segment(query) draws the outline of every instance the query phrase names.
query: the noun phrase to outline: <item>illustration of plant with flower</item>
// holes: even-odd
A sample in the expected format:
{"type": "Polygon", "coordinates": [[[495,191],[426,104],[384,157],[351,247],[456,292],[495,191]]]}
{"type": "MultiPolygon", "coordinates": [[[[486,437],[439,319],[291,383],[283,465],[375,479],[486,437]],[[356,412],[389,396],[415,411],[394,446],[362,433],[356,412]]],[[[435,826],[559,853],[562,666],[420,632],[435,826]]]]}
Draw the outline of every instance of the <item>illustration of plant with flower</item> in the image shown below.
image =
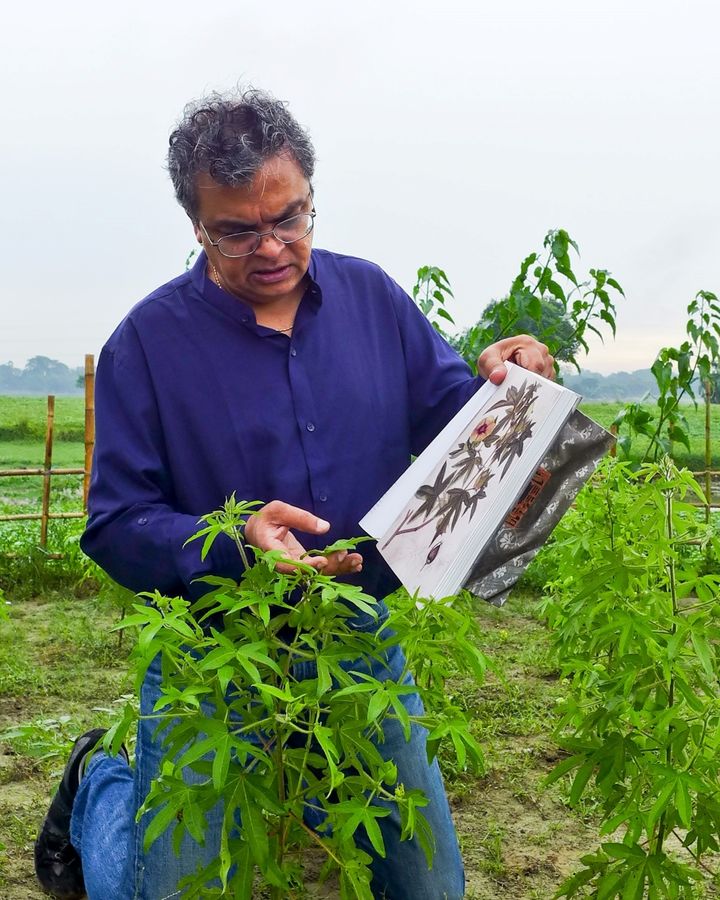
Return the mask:
{"type": "Polygon", "coordinates": [[[408,509],[399,525],[382,546],[386,547],[398,536],[419,531],[429,525],[434,525],[425,564],[429,565],[436,559],[442,545],[442,536],[455,528],[464,516],[471,520],[476,514],[480,503],[487,495],[487,487],[491,479],[497,476],[502,481],[515,459],[522,455],[525,443],[532,435],[535,423],[531,416],[538,393],[537,384],[525,382],[519,387],[510,386],[504,397],[488,408],[484,417],[476,423],[467,438],[451,451],[439,470],[432,484],[423,484],[414,495],[421,503],[408,509]]]}

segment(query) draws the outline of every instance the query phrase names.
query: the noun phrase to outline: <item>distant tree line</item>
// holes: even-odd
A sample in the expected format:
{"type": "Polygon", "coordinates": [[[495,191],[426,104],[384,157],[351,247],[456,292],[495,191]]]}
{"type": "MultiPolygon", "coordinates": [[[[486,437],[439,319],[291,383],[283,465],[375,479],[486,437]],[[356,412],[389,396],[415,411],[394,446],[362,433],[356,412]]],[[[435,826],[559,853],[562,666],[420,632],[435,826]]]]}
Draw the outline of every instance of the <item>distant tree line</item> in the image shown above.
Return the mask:
{"type": "Polygon", "coordinates": [[[586,370],[579,373],[573,370],[562,369],[562,380],[564,385],[580,394],[587,400],[602,400],[630,402],[639,401],[645,398],[654,402],[658,396],[658,388],[650,369],[643,369],[630,372],[618,372],[605,376],[601,374],[586,370]]]}
{"type": "MultiPolygon", "coordinates": [[[[15,367],[12,362],[0,364],[0,394],[81,394],[83,390],[83,367],[70,368],[63,363],[45,356],[36,356],[28,360],[24,368],[15,367]]],[[[653,402],[658,395],[656,382],[649,369],[615,373],[607,376],[586,370],[579,373],[562,365],[561,370],[562,381],[565,385],[583,396],[585,400],[636,401],[646,398],[653,402]]],[[[713,402],[720,402],[720,374],[713,381],[713,402]]],[[[532,332],[529,322],[521,325],[518,330],[532,332]]],[[[482,348],[473,346],[473,355],[477,356],[482,348]]],[[[552,323],[553,310],[549,311],[548,322],[552,323]]],[[[563,327],[565,323],[557,322],[555,327],[563,327]]]]}
{"type": "Polygon", "coordinates": [[[35,356],[28,360],[24,368],[18,368],[11,362],[0,364],[0,394],[82,394],[84,370],[82,367],[71,368],[63,363],[45,356],[35,356]]]}

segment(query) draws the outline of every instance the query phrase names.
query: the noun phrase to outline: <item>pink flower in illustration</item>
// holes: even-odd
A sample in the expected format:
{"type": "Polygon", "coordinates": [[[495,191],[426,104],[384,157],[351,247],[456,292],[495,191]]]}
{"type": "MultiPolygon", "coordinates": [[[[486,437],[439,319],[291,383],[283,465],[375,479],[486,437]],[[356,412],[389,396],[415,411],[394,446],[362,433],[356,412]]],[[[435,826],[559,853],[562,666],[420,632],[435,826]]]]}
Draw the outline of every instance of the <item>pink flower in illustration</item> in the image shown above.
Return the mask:
{"type": "Polygon", "coordinates": [[[487,417],[482,419],[473,430],[468,438],[469,442],[475,443],[484,442],[494,429],[498,420],[494,417],[487,417]]]}

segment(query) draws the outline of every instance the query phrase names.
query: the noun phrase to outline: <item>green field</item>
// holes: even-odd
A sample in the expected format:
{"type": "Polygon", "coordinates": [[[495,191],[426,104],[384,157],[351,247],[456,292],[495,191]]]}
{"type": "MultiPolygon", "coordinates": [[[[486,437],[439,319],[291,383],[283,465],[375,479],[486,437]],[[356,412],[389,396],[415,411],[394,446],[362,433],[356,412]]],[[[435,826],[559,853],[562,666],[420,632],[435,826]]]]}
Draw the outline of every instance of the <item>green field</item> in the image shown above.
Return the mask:
{"type": "MultiPolygon", "coordinates": [[[[46,398],[39,397],[0,396],[0,468],[16,463],[18,455],[14,448],[7,447],[7,443],[23,442],[25,452],[31,452],[27,464],[35,464],[33,460],[42,461],[43,447],[36,442],[44,442],[46,423],[46,398]],[[34,444],[34,449],[28,450],[34,444]]],[[[55,441],[59,444],[55,455],[59,465],[71,464],[60,460],[60,444],[67,442],[82,442],[84,438],[84,397],[60,397],[56,399],[55,418],[55,441]]],[[[677,448],[677,461],[701,469],[704,458],[705,424],[704,405],[696,409],[691,405],[682,408],[690,429],[691,449],[690,455],[682,446],[677,448]]],[[[581,410],[604,426],[608,428],[622,406],[621,402],[589,402],[581,404],[581,410]]],[[[720,467],[720,405],[712,405],[711,410],[711,439],[714,467],[720,467]]],[[[634,457],[641,456],[645,449],[647,441],[638,440],[631,451],[634,457]]],[[[82,465],[82,453],[78,447],[76,458],[82,465]]],[[[647,410],[655,410],[654,404],[647,404],[647,410]]]]}
{"type": "MultiPolygon", "coordinates": [[[[0,477],[0,513],[19,513],[39,511],[41,505],[42,487],[42,478],[34,476],[0,477]]],[[[42,467],[44,458],[44,441],[0,441],[0,469],[33,468],[42,467]]],[[[51,500],[53,510],[80,508],[82,500],[82,476],[74,475],[53,475],[51,487],[51,500]]],[[[84,464],[84,444],[77,442],[58,442],[53,447],[53,466],[60,468],[82,468],[84,464]]]]}
{"type": "MultiPolygon", "coordinates": [[[[44,440],[46,431],[47,411],[47,401],[45,397],[38,396],[28,397],[2,395],[0,399],[0,442],[8,440],[44,440]]],[[[80,396],[74,397],[57,397],[55,403],[54,438],[58,441],[82,441],[84,437],[84,397],[80,396]]]]}
{"type": "MultiPolygon", "coordinates": [[[[683,406],[682,412],[687,420],[690,438],[690,453],[681,445],[676,445],[673,450],[674,457],[679,464],[695,470],[704,469],[705,447],[705,406],[700,404],[696,410],[693,406],[683,406]]],[[[589,402],[581,404],[579,409],[605,427],[609,427],[623,405],[619,402],[589,402]]],[[[716,469],[720,468],[720,405],[714,404],[711,408],[711,426],[710,435],[712,468],[716,469]]],[[[631,454],[633,458],[641,458],[647,447],[648,439],[639,438],[633,442],[631,454]]],[[[653,413],[656,409],[655,404],[647,404],[646,408],[653,413]]]]}

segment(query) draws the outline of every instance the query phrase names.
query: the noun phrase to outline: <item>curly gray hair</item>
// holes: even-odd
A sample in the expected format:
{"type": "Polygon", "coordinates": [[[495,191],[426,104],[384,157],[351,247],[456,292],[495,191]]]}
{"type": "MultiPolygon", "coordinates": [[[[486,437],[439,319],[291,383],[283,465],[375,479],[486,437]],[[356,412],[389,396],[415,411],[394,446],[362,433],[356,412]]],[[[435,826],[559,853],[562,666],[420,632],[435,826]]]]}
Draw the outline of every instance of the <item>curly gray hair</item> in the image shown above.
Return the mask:
{"type": "Polygon", "coordinates": [[[306,178],[311,182],[315,163],[314,149],[307,133],[289,112],[285,104],[264,91],[250,88],[227,94],[213,93],[187,105],[182,118],[169,138],[168,167],[178,201],[194,223],[198,220],[195,178],[198,173],[208,173],[213,180],[223,185],[236,186],[249,183],[266,160],[282,152],[288,152],[295,158],[306,178]]]}

